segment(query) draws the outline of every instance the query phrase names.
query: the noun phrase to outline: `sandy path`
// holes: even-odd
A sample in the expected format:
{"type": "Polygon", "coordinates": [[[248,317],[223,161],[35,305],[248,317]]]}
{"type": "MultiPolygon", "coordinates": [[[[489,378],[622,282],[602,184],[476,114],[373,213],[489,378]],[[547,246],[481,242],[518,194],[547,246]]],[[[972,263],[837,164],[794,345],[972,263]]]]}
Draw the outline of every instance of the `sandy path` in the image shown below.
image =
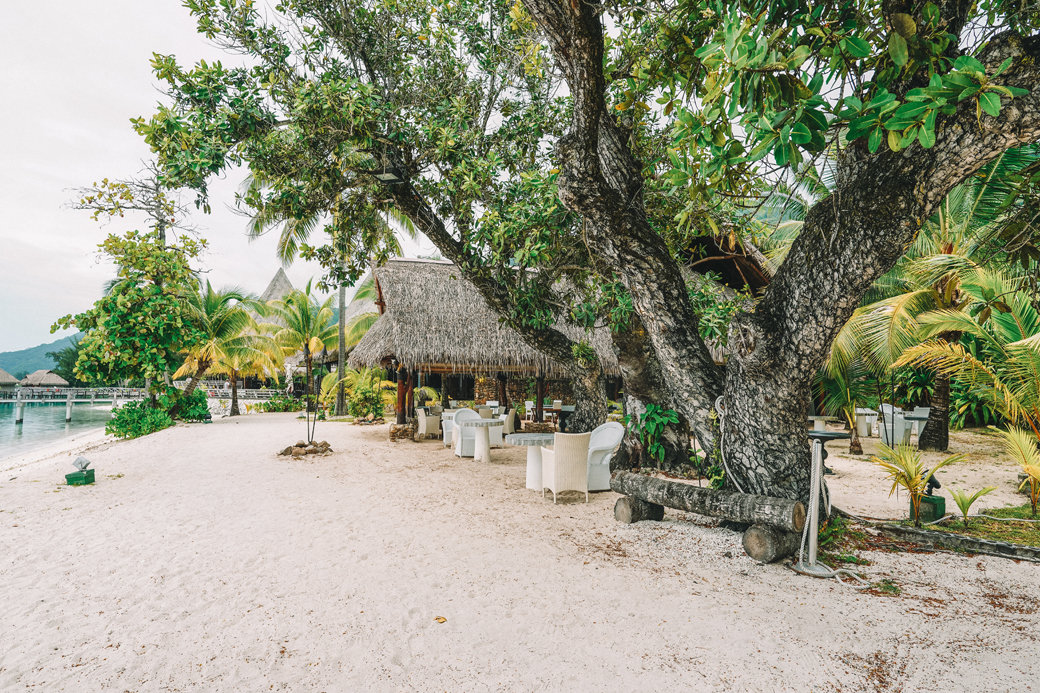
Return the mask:
{"type": "Polygon", "coordinates": [[[902,585],[902,597],[864,595],[831,582],[798,577],[782,566],[758,566],[742,553],[737,534],[676,521],[623,526],[612,521],[613,493],[594,494],[591,501],[555,505],[524,489],[524,448],[498,451],[492,466],[456,459],[437,443],[386,443],[386,429],[327,424],[318,430],[340,453],[316,460],[290,461],[272,452],[299,437],[303,425],[290,415],[262,415],[174,429],[92,451],[99,483],[86,489],[57,486],[68,466],[65,459],[3,475],[0,487],[0,690],[71,691],[619,690],[652,687],[677,690],[1037,690],[1040,677],[1040,566],[997,559],[874,553],[865,571],[873,580],[887,575],[902,585]]]}

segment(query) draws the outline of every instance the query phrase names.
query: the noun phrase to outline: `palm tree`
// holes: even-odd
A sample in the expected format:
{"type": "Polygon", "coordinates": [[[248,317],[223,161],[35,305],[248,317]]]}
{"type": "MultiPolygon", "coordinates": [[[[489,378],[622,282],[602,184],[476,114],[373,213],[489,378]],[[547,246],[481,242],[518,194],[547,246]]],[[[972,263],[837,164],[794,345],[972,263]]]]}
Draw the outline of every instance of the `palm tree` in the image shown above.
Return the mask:
{"type": "Polygon", "coordinates": [[[227,357],[228,350],[236,347],[237,340],[251,331],[255,334],[257,330],[256,323],[246,307],[248,300],[243,292],[234,288],[214,290],[208,279],[203,290],[187,297],[186,302],[196,327],[204,333],[204,340],[187,353],[185,362],[175,374],[175,378],[192,373],[184,394],[188,395],[192,393],[204,375],[216,364],[227,357]]]}
{"type": "Polygon", "coordinates": [[[895,365],[910,365],[926,367],[968,383],[974,392],[988,401],[992,407],[1012,424],[1026,426],[1040,442],[1040,311],[1027,294],[1018,290],[1018,282],[1000,273],[979,271],[972,280],[961,286],[975,304],[971,310],[939,310],[926,313],[919,318],[923,333],[934,338],[907,349],[895,365]],[[982,356],[977,356],[960,344],[942,337],[953,333],[973,335],[982,345],[982,356]]]}
{"type": "Polygon", "coordinates": [[[320,303],[312,290],[312,282],[308,282],[304,290],[292,292],[282,300],[272,301],[268,304],[267,314],[274,319],[263,326],[271,333],[271,337],[287,356],[302,352],[306,375],[305,397],[306,401],[308,442],[313,441],[313,426],[310,419],[313,410],[315,426],[317,417],[313,377],[313,360],[316,353],[338,346],[338,336],[331,304],[331,296],[320,303]]]}
{"type": "Polygon", "coordinates": [[[239,415],[237,382],[240,376],[244,377],[251,376],[277,379],[283,356],[282,351],[270,337],[252,334],[244,334],[227,344],[220,359],[210,368],[212,372],[227,375],[231,384],[231,404],[229,416],[239,415]]]}

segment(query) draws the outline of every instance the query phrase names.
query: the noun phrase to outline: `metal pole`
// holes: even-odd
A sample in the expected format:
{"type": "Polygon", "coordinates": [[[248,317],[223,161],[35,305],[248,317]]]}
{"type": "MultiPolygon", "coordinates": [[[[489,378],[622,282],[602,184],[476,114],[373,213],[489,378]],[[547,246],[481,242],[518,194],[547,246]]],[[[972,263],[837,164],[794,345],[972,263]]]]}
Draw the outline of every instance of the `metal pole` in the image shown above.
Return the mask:
{"type": "Polygon", "coordinates": [[[70,422],[72,417],[73,397],[71,393],[66,397],[66,409],[65,418],[66,424],[70,422]]]}
{"type": "Polygon", "coordinates": [[[21,396],[21,392],[19,390],[16,394],[16,409],[15,424],[22,424],[24,417],[24,411],[25,403],[21,396]]]}

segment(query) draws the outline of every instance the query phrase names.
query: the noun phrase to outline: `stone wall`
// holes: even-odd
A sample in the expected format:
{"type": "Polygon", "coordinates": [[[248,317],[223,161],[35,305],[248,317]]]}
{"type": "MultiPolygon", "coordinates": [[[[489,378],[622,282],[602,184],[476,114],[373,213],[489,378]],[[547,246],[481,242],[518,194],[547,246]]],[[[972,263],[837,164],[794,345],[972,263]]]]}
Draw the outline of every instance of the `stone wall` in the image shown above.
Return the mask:
{"type": "MultiPolygon", "coordinates": [[[[535,386],[535,379],[522,376],[511,376],[507,381],[507,393],[512,404],[522,406],[527,399],[534,400],[535,386]]],[[[475,380],[475,401],[482,404],[490,400],[498,400],[498,379],[493,376],[477,376],[475,380]]],[[[546,397],[551,400],[560,399],[566,404],[574,404],[571,383],[567,380],[547,380],[545,384],[546,388],[546,397]]]]}

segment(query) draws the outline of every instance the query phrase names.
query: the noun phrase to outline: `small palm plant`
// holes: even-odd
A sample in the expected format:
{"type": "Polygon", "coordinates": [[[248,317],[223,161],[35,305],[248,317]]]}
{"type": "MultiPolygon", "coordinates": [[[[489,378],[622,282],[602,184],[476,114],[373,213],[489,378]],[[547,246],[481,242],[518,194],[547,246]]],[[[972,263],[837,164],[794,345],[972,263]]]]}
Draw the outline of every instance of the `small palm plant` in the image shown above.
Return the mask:
{"type": "Polygon", "coordinates": [[[880,444],[878,454],[872,457],[871,461],[881,467],[892,484],[890,495],[900,487],[906,490],[910,497],[912,519],[916,527],[920,527],[920,506],[921,498],[926,495],[927,486],[929,478],[943,467],[963,459],[963,454],[953,455],[933,465],[930,470],[923,464],[920,451],[906,445],[900,445],[894,449],[880,444]]]}
{"type": "Polygon", "coordinates": [[[970,495],[965,491],[955,489],[951,489],[950,493],[962,514],[963,518],[964,527],[968,528],[968,516],[971,506],[981,497],[997,489],[995,487],[985,487],[970,495]]]}
{"type": "Polygon", "coordinates": [[[1028,483],[1032,517],[1036,517],[1037,513],[1038,500],[1040,500],[1040,450],[1033,435],[1029,432],[1019,428],[1010,428],[1004,431],[999,431],[1003,437],[1004,451],[1020,464],[1026,477],[1019,488],[1024,488],[1028,483]]]}

